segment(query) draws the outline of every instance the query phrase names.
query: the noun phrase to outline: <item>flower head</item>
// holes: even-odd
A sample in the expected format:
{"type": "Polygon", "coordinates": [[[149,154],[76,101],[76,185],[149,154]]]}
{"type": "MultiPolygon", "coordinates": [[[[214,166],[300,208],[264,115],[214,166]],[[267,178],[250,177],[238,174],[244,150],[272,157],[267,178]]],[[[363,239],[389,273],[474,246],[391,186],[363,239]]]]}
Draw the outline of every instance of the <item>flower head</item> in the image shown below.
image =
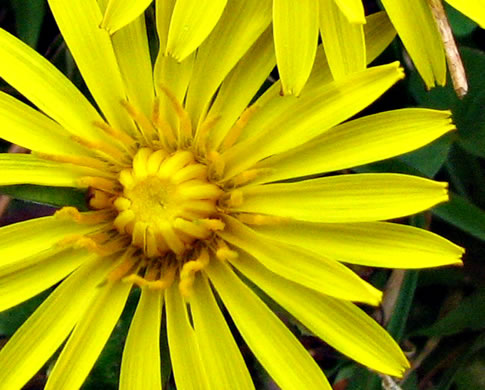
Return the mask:
{"type": "MultiPolygon", "coordinates": [[[[324,375],[295,337],[247,284],[249,279],[315,334],[356,361],[390,375],[400,376],[409,364],[391,337],[351,301],[378,305],[382,294],[342,263],[405,268],[459,264],[463,249],[432,233],[407,226],[380,221],[417,213],[447,199],[446,184],[411,176],[392,174],[353,174],[307,178],[385,158],[416,149],[454,128],[446,111],[411,109],[387,112],[342,123],[367,106],[404,75],[396,63],[370,69],[333,82],[328,67],[322,65],[314,71],[300,97],[281,97],[279,81],[255,99],[264,80],[275,66],[269,2],[250,0],[228,2],[222,17],[196,54],[179,63],[165,55],[172,8],[164,1],[156,2],[160,52],[152,72],[143,17],[111,36],[99,27],[106,2],[93,0],[49,0],[50,7],[100,112],[53,66],[5,31],[0,30],[0,75],[40,109],[42,113],[1,92],[0,97],[0,136],[33,150],[32,155],[0,155],[0,185],[25,183],[89,189],[91,211],[82,212],[67,206],[51,216],[0,228],[2,295],[0,309],[5,310],[63,281],[0,351],[0,387],[19,390],[66,340],[47,382],[47,389],[79,389],[115,326],[132,288],[141,288],[141,295],[123,351],[120,389],[161,389],[160,359],[171,359],[176,385],[181,389],[250,389],[255,387],[217,301],[217,294],[250,349],[282,389],[331,389],[324,375]],[[159,355],[161,315],[166,322],[170,357],[159,355]]],[[[371,59],[384,47],[378,39],[368,52],[371,59]]]]}

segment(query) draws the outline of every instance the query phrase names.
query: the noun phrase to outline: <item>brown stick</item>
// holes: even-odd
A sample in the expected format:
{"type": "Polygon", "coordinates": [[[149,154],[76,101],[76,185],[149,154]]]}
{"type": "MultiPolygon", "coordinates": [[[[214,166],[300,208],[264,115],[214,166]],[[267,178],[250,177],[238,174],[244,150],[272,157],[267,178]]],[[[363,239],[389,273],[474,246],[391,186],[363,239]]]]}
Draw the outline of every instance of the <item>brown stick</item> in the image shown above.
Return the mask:
{"type": "Polygon", "coordinates": [[[458,97],[461,99],[468,93],[468,84],[466,74],[461,57],[458,50],[454,36],[441,0],[428,0],[432,12],[440,33],[444,45],[447,62],[454,89],[458,97]]]}

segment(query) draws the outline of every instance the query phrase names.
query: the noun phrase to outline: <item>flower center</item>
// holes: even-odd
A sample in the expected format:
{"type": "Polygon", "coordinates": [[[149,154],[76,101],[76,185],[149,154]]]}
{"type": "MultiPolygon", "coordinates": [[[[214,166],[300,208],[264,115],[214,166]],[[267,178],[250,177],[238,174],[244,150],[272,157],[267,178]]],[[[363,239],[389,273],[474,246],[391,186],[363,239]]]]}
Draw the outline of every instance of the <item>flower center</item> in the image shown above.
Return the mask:
{"type": "Polygon", "coordinates": [[[207,167],[196,160],[192,152],[185,150],[179,150],[171,154],[163,150],[154,150],[147,148],[141,148],[134,157],[132,168],[120,171],[119,180],[123,187],[123,192],[115,200],[114,204],[119,213],[113,223],[118,232],[132,235],[132,244],[142,249],[147,257],[157,257],[173,251],[179,258],[192,248],[196,240],[204,240],[210,237],[213,231],[223,229],[223,223],[216,216],[216,203],[222,193],[221,189],[207,179],[207,167]]]}

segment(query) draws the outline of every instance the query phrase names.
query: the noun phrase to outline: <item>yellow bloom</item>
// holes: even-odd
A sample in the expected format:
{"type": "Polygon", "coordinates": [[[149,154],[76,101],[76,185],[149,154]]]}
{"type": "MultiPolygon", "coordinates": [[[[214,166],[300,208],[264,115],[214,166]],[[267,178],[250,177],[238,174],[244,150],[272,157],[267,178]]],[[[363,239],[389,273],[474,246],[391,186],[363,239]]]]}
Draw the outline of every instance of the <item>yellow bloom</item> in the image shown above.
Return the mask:
{"type": "MultiPolygon", "coordinates": [[[[303,177],[348,168],[414,150],[453,129],[448,112],[419,109],[396,110],[341,123],[364,109],[404,75],[396,63],[365,70],[333,82],[327,65],[316,67],[300,97],[281,97],[279,81],[250,105],[276,62],[271,31],[271,6],[260,0],[229,1],[219,22],[197,52],[179,63],[165,55],[170,21],[175,8],[164,0],[156,1],[160,53],[152,71],[143,17],[112,35],[99,27],[107,1],[85,0],[49,0],[50,7],[100,112],[53,65],[6,32],[0,29],[0,75],[44,113],[0,92],[0,136],[34,151],[31,155],[0,155],[0,185],[24,183],[89,189],[91,211],[82,213],[68,206],[53,215],[1,228],[0,309],[5,310],[63,281],[0,351],[0,389],[20,389],[65,341],[62,351],[49,376],[46,389],[75,390],[82,385],[118,320],[132,287],[142,291],[123,351],[120,389],[160,389],[160,355],[160,327],[164,314],[175,381],[179,389],[254,389],[247,369],[216,300],[217,293],[249,348],[282,389],[331,389],[324,375],[297,339],[246,284],[245,276],[319,337],[353,359],[383,373],[400,377],[409,363],[390,336],[351,301],[378,305],[382,294],[342,264],[349,263],[383,267],[416,268],[460,263],[462,249],[435,234],[415,228],[381,221],[406,216],[447,200],[446,184],[411,176],[392,174],[354,174],[308,179],[303,177]]],[[[387,45],[385,24],[367,23],[369,61],[387,45]]]]}
{"type": "MultiPolygon", "coordinates": [[[[281,79],[283,93],[299,95],[309,77],[315,59],[319,30],[333,77],[339,79],[350,73],[363,70],[367,62],[363,25],[366,21],[362,0],[273,0],[273,22],[276,56],[281,79]]],[[[445,55],[441,38],[428,4],[428,0],[383,0],[382,2],[403,43],[428,87],[446,84],[446,68],[445,55]]],[[[181,61],[194,50],[209,35],[228,0],[209,1],[211,7],[189,0],[177,0],[174,15],[171,22],[166,53],[181,61]]],[[[103,24],[108,31],[114,32],[140,15],[151,2],[146,0],[110,0],[103,24]]],[[[485,28],[485,0],[446,0],[449,4],[485,28]]]]}

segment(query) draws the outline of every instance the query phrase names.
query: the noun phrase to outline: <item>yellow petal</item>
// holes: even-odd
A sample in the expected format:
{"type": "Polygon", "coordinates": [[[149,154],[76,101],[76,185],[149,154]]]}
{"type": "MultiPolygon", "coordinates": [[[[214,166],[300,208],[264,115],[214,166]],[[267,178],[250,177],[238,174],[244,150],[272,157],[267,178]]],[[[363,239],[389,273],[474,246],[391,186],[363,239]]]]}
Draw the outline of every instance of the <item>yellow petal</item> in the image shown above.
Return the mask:
{"type": "Polygon", "coordinates": [[[118,31],[112,38],[113,46],[123,80],[126,87],[126,91],[129,101],[150,119],[153,111],[154,90],[151,60],[149,50],[148,41],[144,16],[141,16],[124,28],[118,31]]]}
{"type": "Polygon", "coordinates": [[[0,267],[0,312],[27,300],[57,283],[77,268],[91,256],[86,251],[77,249],[66,250],[62,252],[58,249],[53,248],[39,255],[35,255],[22,261],[7,267],[0,267]]]}
{"type": "Polygon", "coordinates": [[[43,114],[7,94],[0,92],[0,137],[15,144],[23,146],[31,150],[49,154],[62,155],[87,155],[89,152],[70,139],[67,131],[58,124],[43,114]]]}
{"type": "Polygon", "coordinates": [[[365,24],[366,20],[362,0],[333,0],[344,14],[350,23],[365,24]]]}
{"type": "Polygon", "coordinates": [[[209,118],[219,118],[210,132],[210,145],[212,149],[217,149],[224,138],[244,110],[250,103],[274,67],[276,63],[274,52],[273,37],[271,33],[271,29],[268,28],[261,36],[225,79],[207,116],[209,118]]]}
{"type": "Polygon", "coordinates": [[[485,0],[446,0],[449,4],[474,21],[479,24],[481,28],[485,28],[485,0]]]}
{"type": "Polygon", "coordinates": [[[200,47],[198,51],[191,82],[187,95],[186,106],[195,126],[203,118],[215,93],[226,76],[264,31],[271,21],[271,0],[233,0],[228,3],[219,22],[209,36],[200,47]]]}
{"type": "Polygon", "coordinates": [[[106,31],[99,28],[102,15],[96,0],[72,0],[68,2],[61,0],[49,0],[49,5],[69,49],[73,56],[87,86],[104,115],[111,125],[126,132],[131,133],[135,132],[133,122],[126,111],[122,107],[120,102],[126,98],[125,89],[109,35],[106,31]]]}
{"type": "Polygon", "coordinates": [[[110,0],[100,27],[103,28],[112,34],[134,20],[143,13],[150,4],[152,0],[110,0]]]}
{"type": "Polygon", "coordinates": [[[378,57],[390,44],[396,36],[396,32],[392,24],[384,10],[367,16],[366,21],[367,21],[364,27],[366,54],[367,65],[368,64],[378,57]]]}
{"type": "Polygon", "coordinates": [[[397,344],[382,327],[352,303],[335,299],[318,293],[294,283],[270,272],[247,255],[241,254],[239,258],[231,259],[232,264],[254,283],[316,335],[342,353],[359,362],[375,370],[394,376],[400,377],[409,366],[409,363],[397,344]]]}
{"type": "Polygon", "coordinates": [[[401,109],[368,116],[344,123],[331,129],[316,139],[280,155],[272,156],[258,164],[257,168],[269,168],[266,175],[257,178],[258,182],[265,181],[275,181],[299,176],[303,176],[349,168],[392,157],[414,150],[427,144],[455,128],[451,121],[449,111],[440,111],[425,109],[401,109]]]}
{"type": "MultiPolygon", "coordinates": [[[[385,12],[381,11],[368,16],[367,22],[364,26],[364,30],[366,45],[366,59],[368,64],[378,57],[391,42],[395,38],[396,32],[385,12]]],[[[310,77],[304,88],[303,94],[311,94],[320,89],[321,85],[332,81],[331,73],[321,44],[317,49],[317,53],[315,62],[319,65],[313,67],[310,77]]],[[[257,106],[262,107],[281,93],[281,83],[278,79],[257,101],[257,106]]],[[[240,137],[241,140],[251,134],[245,128],[240,137]]]]}
{"type": "Polygon", "coordinates": [[[161,382],[160,341],[160,331],[162,312],[162,290],[153,290],[146,288],[142,288],[141,297],[134,316],[132,320],[123,351],[120,380],[120,390],[161,390],[162,386],[161,382]]]}
{"type": "Polygon", "coordinates": [[[34,219],[6,226],[0,228],[0,246],[1,250],[0,265],[0,272],[11,266],[17,267],[16,262],[22,263],[27,261],[26,259],[48,250],[55,246],[58,242],[67,237],[75,235],[81,235],[92,231],[99,230],[99,225],[94,225],[80,224],[70,220],[61,220],[53,216],[34,219]]]}
{"type": "Polygon", "coordinates": [[[236,326],[249,347],[268,373],[275,381],[282,390],[309,389],[332,389],[319,367],[295,337],[255,294],[236,276],[229,266],[218,261],[211,261],[207,271],[209,277],[230,314],[236,326]]]}
{"type": "Polygon", "coordinates": [[[172,16],[176,1],[177,0],[155,0],[156,20],[156,25],[159,41],[160,48],[159,49],[159,54],[163,55],[166,50],[171,18],[172,16]]]}
{"type": "Polygon", "coordinates": [[[48,390],[66,390],[79,389],[86,378],[108,339],[121,314],[131,288],[131,283],[110,283],[98,288],[87,309],[70,336],[50,374],[45,389],[48,390]]]}
{"type": "Polygon", "coordinates": [[[166,53],[174,58],[178,61],[182,61],[196,49],[207,37],[218,21],[226,5],[227,0],[202,0],[195,2],[192,0],[177,0],[173,13],[170,25],[166,53]]]}
{"type": "Polygon", "coordinates": [[[427,0],[381,0],[405,47],[426,84],[428,88],[435,86],[435,81],[440,85],[446,84],[446,64],[444,51],[442,41],[440,35],[428,4],[427,0]]]}
{"type": "Polygon", "coordinates": [[[201,359],[210,359],[210,356],[201,357],[194,331],[189,321],[185,303],[183,299],[176,283],[165,291],[166,310],[167,322],[167,334],[171,361],[177,389],[182,390],[209,390],[208,383],[201,359]]]}
{"type": "Polygon", "coordinates": [[[267,268],[276,274],[324,294],[347,300],[363,302],[376,305],[380,302],[381,292],[361,279],[348,268],[337,262],[315,254],[303,248],[290,245],[269,239],[257,233],[235,219],[227,216],[224,220],[226,227],[219,234],[223,239],[240,248],[251,255],[267,268]]]}
{"type": "Polygon", "coordinates": [[[157,94],[161,102],[161,113],[175,128],[177,120],[172,109],[169,101],[165,94],[160,87],[169,87],[172,94],[176,97],[178,102],[183,102],[185,98],[186,93],[192,74],[195,53],[190,56],[183,61],[179,62],[173,58],[165,55],[171,17],[175,6],[175,0],[156,0],[156,24],[159,41],[159,50],[154,69],[154,78],[157,94]]]}
{"type": "Polygon", "coordinates": [[[319,4],[314,0],[301,0],[297,1],[289,0],[273,0],[273,26],[276,56],[278,65],[278,69],[282,84],[282,90],[285,95],[299,95],[309,76],[315,59],[318,37],[318,20],[319,4]]]}
{"type": "Polygon", "coordinates": [[[93,139],[100,139],[99,130],[91,124],[102,119],[88,101],[74,85],[53,65],[25,44],[2,29],[0,30],[0,76],[44,112],[74,134],[93,139]]]}
{"type": "Polygon", "coordinates": [[[260,213],[292,218],[312,222],[355,222],[374,221],[397,218],[413,214],[427,209],[437,204],[448,200],[447,184],[409,175],[384,174],[360,174],[340,175],[286,184],[273,184],[250,186],[241,189],[243,201],[241,206],[234,207],[233,211],[240,212],[260,213]]]}
{"type": "MultiPolygon", "coordinates": [[[[366,68],[366,54],[363,24],[359,23],[353,23],[343,14],[341,9],[336,5],[334,0],[320,0],[320,28],[323,45],[325,49],[325,53],[334,79],[340,79],[351,73],[361,71],[366,68]]],[[[360,0],[357,0],[360,4],[362,6],[360,0]]]]}
{"type": "Polygon", "coordinates": [[[95,258],[70,276],[54,291],[16,332],[6,345],[0,351],[0,364],[4,369],[0,370],[0,383],[4,389],[20,389],[44,364],[59,347],[67,337],[89,303],[96,290],[96,287],[106,275],[111,264],[108,258],[95,258]]]}
{"type": "Polygon", "coordinates": [[[222,155],[226,164],[225,178],[229,178],[250,167],[263,158],[285,151],[302,144],[341,122],[356,114],[376,99],[403,76],[402,70],[396,63],[368,69],[362,72],[351,74],[347,78],[322,85],[311,94],[305,94],[299,97],[288,96],[283,99],[275,97],[256,113],[244,130],[253,136],[235,145],[222,155]]]}
{"type": "Polygon", "coordinates": [[[382,267],[406,269],[442,266],[444,265],[461,264],[460,259],[464,250],[451,242],[431,232],[410,226],[383,222],[375,222],[344,224],[332,224],[312,223],[297,221],[290,221],[273,225],[253,226],[255,231],[269,238],[289,244],[302,247],[319,254],[340,261],[374,267],[382,267]]]}
{"type": "Polygon", "coordinates": [[[206,369],[210,389],[250,390],[255,389],[245,363],[223,315],[222,314],[206,279],[204,276],[200,276],[195,281],[193,294],[190,299],[190,304],[196,337],[206,369]]]}
{"type": "Polygon", "coordinates": [[[40,159],[28,154],[8,154],[4,153],[0,155],[0,185],[30,184],[50,186],[73,187],[87,187],[79,183],[79,179],[85,176],[99,176],[99,171],[94,169],[79,166],[40,159]]]}

